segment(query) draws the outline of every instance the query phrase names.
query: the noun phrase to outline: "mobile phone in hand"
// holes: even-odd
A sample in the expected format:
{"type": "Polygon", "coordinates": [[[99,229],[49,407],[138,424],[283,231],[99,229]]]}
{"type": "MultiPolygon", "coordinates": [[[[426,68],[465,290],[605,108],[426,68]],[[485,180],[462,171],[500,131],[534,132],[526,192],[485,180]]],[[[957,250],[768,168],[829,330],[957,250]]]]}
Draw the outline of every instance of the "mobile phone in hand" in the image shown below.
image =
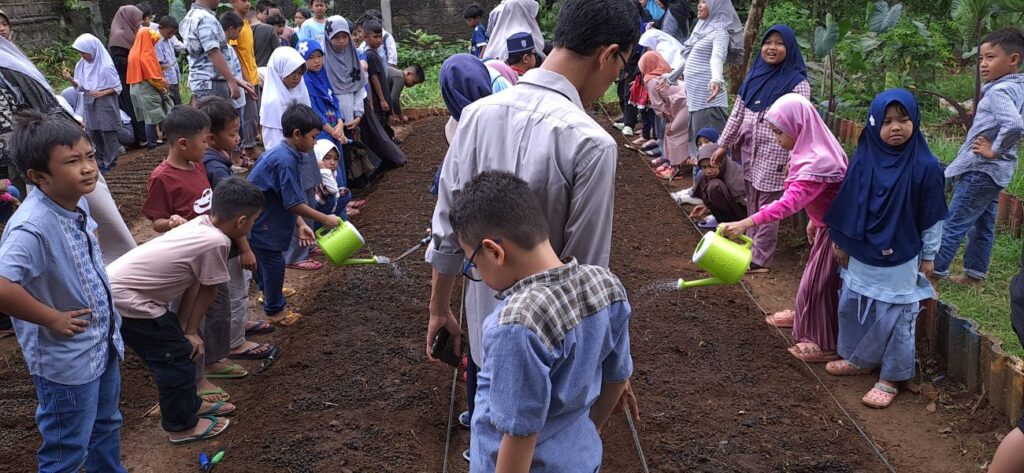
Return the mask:
{"type": "Polygon", "coordinates": [[[451,334],[446,328],[442,328],[437,334],[431,346],[431,356],[434,358],[454,367],[458,367],[460,363],[459,356],[453,350],[450,343],[451,334]]]}

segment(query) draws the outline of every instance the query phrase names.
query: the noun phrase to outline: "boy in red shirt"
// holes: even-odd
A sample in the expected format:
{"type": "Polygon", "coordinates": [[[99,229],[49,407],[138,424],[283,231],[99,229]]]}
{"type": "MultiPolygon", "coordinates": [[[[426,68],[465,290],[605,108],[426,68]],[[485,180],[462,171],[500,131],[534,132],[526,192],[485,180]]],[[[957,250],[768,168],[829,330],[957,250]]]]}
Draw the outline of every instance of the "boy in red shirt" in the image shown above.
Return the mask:
{"type": "MultiPolygon", "coordinates": [[[[206,114],[192,106],[180,105],[174,107],[161,124],[169,145],[168,157],[153,170],[147,182],[148,193],[141,212],[152,222],[154,230],[163,233],[209,212],[212,202],[212,190],[202,161],[209,140],[210,121],[206,114]]],[[[200,333],[205,345],[205,357],[197,357],[197,395],[206,402],[226,401],[230,395],[207,379],[235,379],[245,377],[248,373],[244,367],[227,361],[230,350],[231,309],[227,283],[218,285],[217,294],[207,313],[200,333]]],[[[255,269],[255,257],[249,248],[247,238],[234,239],[233,249],[241,256],[242,267],[255,269]]]]}

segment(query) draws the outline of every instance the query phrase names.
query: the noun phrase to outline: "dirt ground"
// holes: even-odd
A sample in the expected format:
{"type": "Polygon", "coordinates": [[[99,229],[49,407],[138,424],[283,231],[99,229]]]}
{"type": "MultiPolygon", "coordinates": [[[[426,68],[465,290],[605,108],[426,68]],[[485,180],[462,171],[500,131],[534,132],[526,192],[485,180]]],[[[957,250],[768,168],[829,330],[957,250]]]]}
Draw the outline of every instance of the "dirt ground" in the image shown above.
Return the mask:
{"type": "MultiPolygon", "coordinates": [[[[837,379],[788,356],[786,335],[764,325],[762,312],[741,286],[719,286],[676,292],[666,289],[675,278],[701,277],[689,259],[699,235],[638,154],[621,147],[616,186],[616,210],[611,267],[628,288],[634,311],[631,327],[635,385],[643,421],[636,427],[651,471],[754,471],[833,472],[886,471],[886,466],[845,414],[847,410],[898,471],[958,472],[979,471],[1008,427],[975,398],[948,384],[924,382],[923,395],[902,394],[891,409],[876,412],[860,405],[860,397],[875,380],[869,376],[837,379]]],[[[242,380],[221,382],[239,408],[228,432],[215,440],[182,446],[169,445],[156,419],[142,417],[157,399],[149,375],[131,353],[122,369],[123,457],[131,472],[195,471],[197,454],[227,448],[226,459],[215,471],[228,472],[441,472],[452,372],[423,362],[423,343],[430,272],[419,251],[395,266],[332,268],[310,273],[288,271],[288,284],[301,291],[290,302],[307,316],[297,325],[262,338],[283,348],[282,358],[267,371],[242,380]]],[[[446,148],[441,117],[413,124],[403,142],[411,161],[356,195],[369,199],[363,214],[353,220],[368,240],[368,250],[393,258],[417,242],[428,225],[434,202],[426,189],[446,148]]],[[[33,471],[39,438],[32,417],[37,401],[15,340],[0,340],[0,471],[33,471]]],[[[792,304],[805,250],[799,243],[800,232],[786,223],[780,258],[773,273],[748,276],[748,286],[766,311],[780,310],[792,304]]],[[[153,236],[137,213],[145,194],[145,178],[161,157],[156,153],[124,161],[108,179],[128,223],[142,240],[153,236]]],[[[642,472],[625,419],[615,418],[605,432],[605,472],[642,472]]],[[[468,431],[454,430],[448,471],[468,471],[459,454],[468,446],[468,431]]],[[[457,413],[464,404],[464,390],[459,383],[457,413]]]]}

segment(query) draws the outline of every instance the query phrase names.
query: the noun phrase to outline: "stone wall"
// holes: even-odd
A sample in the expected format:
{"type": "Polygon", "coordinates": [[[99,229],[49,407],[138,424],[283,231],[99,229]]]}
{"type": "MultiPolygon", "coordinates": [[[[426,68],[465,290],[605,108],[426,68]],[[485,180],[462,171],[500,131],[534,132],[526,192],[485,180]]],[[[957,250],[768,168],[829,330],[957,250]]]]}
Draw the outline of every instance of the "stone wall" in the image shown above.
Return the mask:
{"type": "MultiPolygon", "coordinates": [[[[501,0],[391,0],[393,32],[397,38],[402,39],[409,30],[421,29],[429,33],[440,35],[446,40],[469,39],[471,31],[465,24],[462,13],[466,5],[475,2],[480,4],[488,13],[501,0]]],[[[344,16],[353,21],[368,9],[380,9],[380,0],[334,0],[334,5],[329,11],[344,16]]],[[[291,18],[294,14],[295,6],[290,0],[278,0],[291,18]]]]}
{"type": "Polygon", "coordinates": [[[52,45],[56,40],[65,41],[68,35],[64,20],[64,8],[62,0],[0,0],[0,7],[6,14],[11,22],[14,42],[24,49],[34,50],[52,45]]]}

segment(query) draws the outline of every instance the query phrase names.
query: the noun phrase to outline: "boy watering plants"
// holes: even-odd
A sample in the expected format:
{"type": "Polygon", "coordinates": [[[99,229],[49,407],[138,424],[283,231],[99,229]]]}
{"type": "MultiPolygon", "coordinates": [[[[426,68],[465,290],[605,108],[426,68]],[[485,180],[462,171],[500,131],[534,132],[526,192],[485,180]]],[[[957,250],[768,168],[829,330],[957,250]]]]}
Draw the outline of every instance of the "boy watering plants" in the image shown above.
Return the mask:
{"type": "Polygon", "coordinates": [[[23,178],[38,188],[29,194],[7,224],[0,245],[0,311],[10,315],[39,399],[35,419],[43,439],[38,452],[39,472],[87,471],[124,472],[120,457],[120,432],[122,417],[118,407],[120,392],[119,360],[123,359],[124,344],[120,335],[121,317],[111,303],[111,290],[95,234],[96,226],[83,196],[95,190],[99,174],[93,146],[83,129],[69,120],[28,113],[17,116],[10,155],[23,178]]]}
{"type": "Polygon", "coordinates": [[[482,346],[485,357],[480,371],[471,428],[471,472],[569,472],[598,471],[602,458],[602,444],[599,434],[621,397],[632,371],[628,327],[631,311],[623,285],[604,267],[579,264],[574,257],[561,260],[550,244],[548,226],[539,201],[524,181],[507,172],[485,171],[468,183],[454,200],[450,218],[460,246],[468,256],[463,272],[468,279],[482,281],[497,292],[501,302],[484,320],[482,346]]]}

